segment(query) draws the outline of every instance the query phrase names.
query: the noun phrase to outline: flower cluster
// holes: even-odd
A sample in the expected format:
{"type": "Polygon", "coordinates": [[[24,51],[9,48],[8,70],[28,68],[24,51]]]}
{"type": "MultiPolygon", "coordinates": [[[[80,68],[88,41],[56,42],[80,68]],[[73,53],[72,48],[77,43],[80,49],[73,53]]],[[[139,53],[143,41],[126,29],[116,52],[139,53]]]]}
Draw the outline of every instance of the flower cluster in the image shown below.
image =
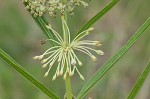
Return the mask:
{"type": "Polygon", "coordinates": [[[94,28],[90,28],[80,33],[71,41],[70,36],[70,31],[64,19],[62,17],[63,34],[63,38],[54,30],[52,29],[50,25],[46,25],[46,27],[52,31],[54,33],[56,40],[52,39],[47,39],[46,41],[48,40],[53,42],[57,44],[56,46],[52,47],[51,47],[41,55],[33,57],[35,58],[33,59],[39,59],[43,65],[41,66],[44,68],[48,66],[48,70],[45,74],[44,76],[46,77],[48,74],[50,70],[54,64],[55,63],[57,63],[57,68],[55,73],[52,79],[53,80],[55,80],[57,76],[63,75],[63,78],[66,79],[66,76],[69,75],[70,77],[73,76],[75,71],[77,72],[82,80],[84,80],[84,78],[79,71],[77,67],[78,66],[82,66],[82,62],[79,59],[75,53],[75,50],[78,51],[82,52],[88,55],[93,61],[97,61],[97,58],[90,52],[92,51],[96,53],[97,54],[102,55],[104,54],[103,51],[99,50],[96,50],[88,46],[99,46],[101,45],[99,41],[84,40],[80,40],[84,37],[90,33],[91,33],[92,30],[94,30],[94,28]]]}
{"type": "Polygon", "coordinates": [[[83,5],[85,7],[89,6],[88,5],[87,3],[82,0],[66,0],[66,2],[63,2],[63,0],[24,0],[25,3],[27,3],[26,9],[29,9],[31,14],[33,14],[35,16],[41,16],[45,13],[48,12],[50,16],[56,16],[56,13],[59,12],[62,14],[64,14],[64,12],[69,12],[72,16],[73,12],[73,11],[76,6],[83,5]]]}

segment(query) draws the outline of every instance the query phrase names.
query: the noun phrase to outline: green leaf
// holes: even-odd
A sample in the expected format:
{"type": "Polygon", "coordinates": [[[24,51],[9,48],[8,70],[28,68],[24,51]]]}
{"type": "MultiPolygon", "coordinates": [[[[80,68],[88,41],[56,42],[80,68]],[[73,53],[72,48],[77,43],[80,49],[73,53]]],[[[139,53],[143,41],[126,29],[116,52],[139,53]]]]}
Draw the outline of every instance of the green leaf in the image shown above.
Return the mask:
{"type": "Polygon", "coordinates": [[[143,72],[138,79],[132,90],[127,98],[128,99],[134,99],[137,93],[138,93],[144,82],[148,76],[148,75],[150,72],[150,62],[146,67],[143,72]]]}
{"type": "Polygon", "coordinates": [[[35,17],[32,15],[33,18],[42,30],[43,32],[43,34],[44,32],[46,36],[50,39],[55,39],[52,31],[46,28],[46,25],[50,24],[47,22],[45,17],[43,16],[39,17],[35,17]]]}
{"type": "Polygon", "coordinates": [[[24,77],[30,82],[34,85],[40,90],[44,93],[49,97],[53,99],[59,99],[58,96],[57,96],[54,94],[42,84],[33,77],[27,72],[23,69],[24,68],[20,65],[11,57],[0,48],[0,57],[3,59],[14,69],[21,75],[24,77]]]}
{"type": "Polygon", "coordinates": [[[92,18],[81,28],[77,34],[78,34],[85,30],[89,28],[101,18],[111,9],[113,8],[111,7],[113,7],[121,0],[113,0],[106,6],[98,13],[92,18]]]}
{"type": "Polygon", "coordinates": [[[129,50],[138,39],[144,32],[145,31],[147,30],[150,25],[150,16],[146,21],[137,31],[127,42],[117,53],[104,64],[104,66],[102,66],[102,68],[98,70],[95,74],[83,87],[77,96],[77,99],[80,99],[84,97],[82,96],[85,96],[96,83],[107,73],[108,73],[108,72],[121,57],[129,50]]]}

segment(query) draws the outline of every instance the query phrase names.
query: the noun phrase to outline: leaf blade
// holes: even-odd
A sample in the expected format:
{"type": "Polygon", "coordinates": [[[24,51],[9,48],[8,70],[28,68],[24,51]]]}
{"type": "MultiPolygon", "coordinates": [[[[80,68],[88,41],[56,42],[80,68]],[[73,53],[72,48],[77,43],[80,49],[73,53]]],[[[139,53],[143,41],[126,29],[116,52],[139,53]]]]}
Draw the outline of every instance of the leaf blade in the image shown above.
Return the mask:
{"type": "Polygon", "coordinates": [[[25,71],[21,65],[20,65],[11,57],[0,48],[0,57],[4,60],[14,69],[21,75],[24,77],[30,82],[34,85],[41,91],[47,95],[49,97],[53,99],[59,99],[58,96],[57,96],[48,89],[41,83],[38,81],[27,72],[25,71]]]}
{"type": "Polygon", "coordinates": [[[131,91],[127,98],[128,99],[134,99],[137,93],[138,93],[144,82],[148,76],[148,75],[150,72],[150,63],[149,63],[141,74],[134,86],[131,91]]]}
{"type": "Polygon", "coordinates": [[[101,69],[98,70],[95,74],[83,87],[77,96],[77,99],[80,99],[87,94],[92,87],[108,72],[121,57],[130,49],[137,40],[144,32],[145,31],[150,27],[150,16],[144,23],[137,31],[127,42],[116,54],[103,65],[101,69]]]}
{"type": "Polygon", "coordinates": [[[110,10],[112,9],[110,8],[112,8],[121,0],[112,0],[109,4],[105,6],[102,10],[93,17],[81,28],[77,34],[78,34],[83,31],[89,28],[101,18],[110,10]]]}
{"type": "Polygon", "coordinates": [[[33,17],[33,18],[42,30],[44,32],[42,33],[46,33],[45,34],[49,39],[53,38],[51,39],[55,39],[52,31],[46,28],[46,25],[48,25],[48,23],[45,18],[44,16],[38,17],[31,16],[33,17]]]}

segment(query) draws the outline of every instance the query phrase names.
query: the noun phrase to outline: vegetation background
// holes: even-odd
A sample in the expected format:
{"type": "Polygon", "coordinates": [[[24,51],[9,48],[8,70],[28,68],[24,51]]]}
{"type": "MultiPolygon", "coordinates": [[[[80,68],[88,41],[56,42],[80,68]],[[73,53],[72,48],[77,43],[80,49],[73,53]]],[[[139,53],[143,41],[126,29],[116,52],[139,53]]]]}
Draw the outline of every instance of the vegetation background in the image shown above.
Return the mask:
{"type": "MultiPolygon", "coordinates": [[[[20,0],[0,0],[0,47],[13,57],[17,61],[30,73],[50,89],[57,94],[62,97],[65,93],[65,85],[64,81],[61,76],[54,81],[51,81],[52,75],[54,71],[52,71],[48,77],[44,78],[43,76],[46,69],[42,69],[40,63],[32,59],[32,57],[41,53],[51,46],[50,42],[42,46],[39,42],[47,37],[45,36],[29,14],[24,8],[24,6],[20,0]]],[[[150,0],[122,0],[96,24],[94,25],[95,29],[91,36],[86,37],[93,40],[100,40],[103,44],[101,48],[105,53],[105,55],[98,58],[98,62],[94,63],[86,56],[80,54],[80,58],[83,63],[83,67],[80,67],[80,70],[86,80],[84,81],[80,80],[77,74],[71,78],[73,92],[75,95],[79,92],[81,88],[90,78],[111,56],[115,54],[118,50],[132,35],[143,23],[150,15],[150,0]]],[[[150,57],[150,28],[128,52],[115,66],[93,89],[85,98],[91,97],[93,99],[125,99],[140,74],[146,65],[150,57]]],[[[43,94],[22,77],[1,59],[0,60],[0,99],[48,99],[48,97],[43,94]]],[[[101,9],[111,0],[91,0],[91,2],[87,0],[90,4],[89,8],[84,8],[80,7],[75,10],[75,15],[68,18],[68,23],[70,27],[72,35],[75,36],[75,33],[80,29],[82,25],[86,22],[101,9]]],[[[150,99],[150,74],[139,93],[136,97],[136,99],[150,99]]],[[[48,17],[51,24],[57,31],[61,32],[61,28],[60,21],[59,17],[53,18],[48,17]]]]}

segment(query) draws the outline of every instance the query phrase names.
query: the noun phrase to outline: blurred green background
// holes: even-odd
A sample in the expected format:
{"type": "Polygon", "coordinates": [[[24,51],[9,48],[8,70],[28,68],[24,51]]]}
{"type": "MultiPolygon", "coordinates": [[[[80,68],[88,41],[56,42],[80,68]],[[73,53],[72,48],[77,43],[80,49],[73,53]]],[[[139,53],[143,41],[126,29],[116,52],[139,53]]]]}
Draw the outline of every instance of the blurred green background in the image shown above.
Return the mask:
{"type": "MultiPolygon", "coordinates": [[[[33,56],[38,55],[45,51],[48,47],[52,46],[49,44],[41,45],[40,41],[46,37],[37,25],[29,14],[24,8],[24,6],[20,0],[0,0],[0,47],[9,54],[31,74],[35,77],[46,86],[62,98],[65,93],[65,85],[64,81],[61,76],[52,82],[51,79],[54,73],[54,69],[51,71],[49,76],[45,78],[43,76],[47,69],[42,69],[39,62],[32,59],[33,56]]],[[[98,23],[94,25],[95,29],[91,36],[85,37],[92,40],[100,40],[103,44],[101,48],[105,53],[105,56],[100,56],[97,63],[92,62],[90,58],[83,54],[80,58],[82,61],[84,66],[79,68],[86,80],[82,81],[77,74],[71,78],[72,84],[73,94],[77,95],[81,88],[92,76],[108,59],[118,51],[121,47],[131,36],[144,22],[150,15],[150,0],[121,0],[121,2],[102,18],[98,23]]],[[[129,51],[122,58],[110,71],[92,90],[84,99],[125,99],[141,72],[144,68],[150,59],[150,28],[143,35],[129,51]]],[[[37,89],[14,70],[5,62],[0,58],[0,99],[48,99],[48,97],[37,89]]],[[[75,10],[75,15],[68,18],[68,23],[70,27],[73,37],[80,28],[86,22],[101,9],[111,0],[91,0],[89,8],[84,8],[80,7],[75,10]]],[[[150,99],[150,74],[148,78],[142,88],[136,97],[136,99],[150,99]]],[[[58,31],[61,32],[60,18],[48,18],[54,28],[58,31]]]]}

